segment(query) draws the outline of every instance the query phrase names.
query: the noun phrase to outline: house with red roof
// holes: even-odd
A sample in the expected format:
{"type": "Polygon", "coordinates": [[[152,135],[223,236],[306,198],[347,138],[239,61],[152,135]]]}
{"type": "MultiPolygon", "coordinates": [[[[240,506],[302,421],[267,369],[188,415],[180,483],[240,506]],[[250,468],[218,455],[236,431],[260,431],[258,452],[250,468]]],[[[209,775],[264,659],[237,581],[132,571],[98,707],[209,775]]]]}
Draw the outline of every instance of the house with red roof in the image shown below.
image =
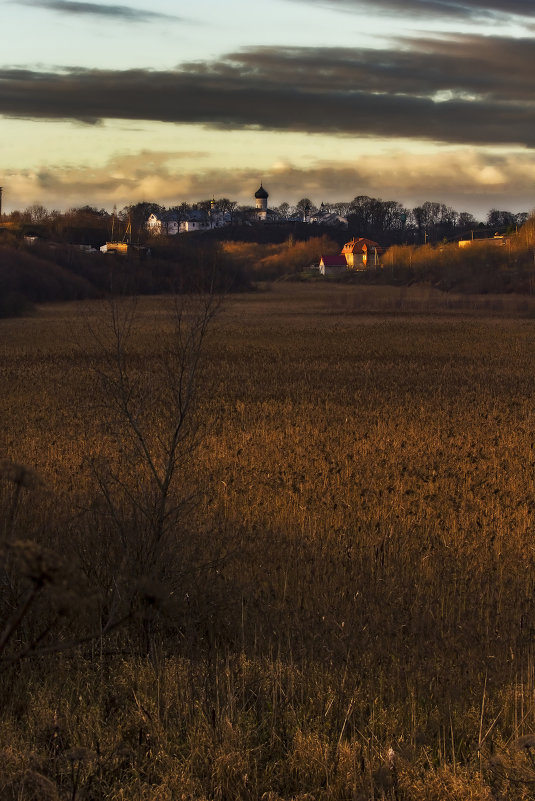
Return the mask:
{"type": "Polygon", "coordinates": [[[334,275],[346,272],[347,270],[347,261],[345,255],[329,255],[320,257],[319,270],[322,275],[334,275]]]}
{"type": "Polygon", "coordinates": [[[362,237],[356,237],[345,244],[340,255],[332,255],[322,256],[319,263],[319,270],[322,275],[332,275],[344,273],[348,270],[358,270],[375,269],[381,267],[381,256],[385,250],[375,241],[362,237]]]}
{"type": "Polygon", "coordinates": [[[374,269],[380,267],[380,257],[384,251],[378,243],[363,237],[356,237],[344,245],[342,252],[346,259],[348,268],[356,270],[374,269]]]}

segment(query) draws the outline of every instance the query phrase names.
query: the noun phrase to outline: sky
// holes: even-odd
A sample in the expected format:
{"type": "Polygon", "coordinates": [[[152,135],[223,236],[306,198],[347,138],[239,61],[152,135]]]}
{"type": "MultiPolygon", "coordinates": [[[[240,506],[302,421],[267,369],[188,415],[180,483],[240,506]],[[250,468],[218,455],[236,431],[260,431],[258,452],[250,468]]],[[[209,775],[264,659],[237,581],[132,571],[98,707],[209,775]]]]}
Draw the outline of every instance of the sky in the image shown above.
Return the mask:
{"type": "Polygon", "coordinates": [[[535,4],[534,0],[245,0],[85,2],[74,0],[0,0],[2,43],[0,55],[0,184],[4,188],[3,211],[25,208],[34,203],[61,210],[87,204],[106,208],[144,201],[170,206],[216,196],[250,204],[261,181],[268,191],[270,207],[308,197],[314,202],[349,201],[360,194],[397,201],[410,208],[431,199],[483,218],[490,208],[530,212],[535,206],[535,4]]]}

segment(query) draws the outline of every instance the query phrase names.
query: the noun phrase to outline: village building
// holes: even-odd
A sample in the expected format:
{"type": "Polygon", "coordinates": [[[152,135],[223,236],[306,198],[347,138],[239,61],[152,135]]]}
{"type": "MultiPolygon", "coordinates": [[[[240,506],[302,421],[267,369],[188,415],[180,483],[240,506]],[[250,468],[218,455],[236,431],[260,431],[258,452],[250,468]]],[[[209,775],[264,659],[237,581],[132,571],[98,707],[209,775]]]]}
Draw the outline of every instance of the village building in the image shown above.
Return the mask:
{"type": "Polygon", "coordinates": [[[188,233],[196,231],[205,231],[217,228],[227,227],[232,224],[232,216],[230,212],[222,212],[214,211],[212,206],[209,212],[201,210],[194,210],[187,215],[179,224],[179,233],[188,233]]]}
{"type": "Polygon", "coordinates": [[[493,246],[502,247],[510,244],[510,238],[496,233],[493,237],[473,238],[466,240],[459,240],[458,244],[460,248],[465,248],[480,244],[493,245],[493,246]]]}
{"type": "Polygon", "coordinates": [[[322,255],[317,268],[322,275],[333,275],[342,274],[349,270],[358,270],[375,269],[380,267],[380,257],[383,252],[383,248],[377,243],[371,240],[361,237],[357,237],[344,245],[341,254],[337,255],[322,255]]]}
{"type": "Polygon", "coordinates": [[[325,256],[321,256],[319,264],[319,273],[326,276],[329,275],[338,275],[347,272],[348,267],[345,255],[327,255],[325,256]]]}
{"type": "Polygon", "coordinates": [[[179,234],[209,230],[228,226],[232,224],[232,216],[231,212],[215,211],[214,206],[215,202],[213,200],[209,211],[202,209],[192,209],[184,215],[178,215],[174,212],[164,212],[158,215],[154,213],[150,214],[146,222],[146,228],[149,234],[156,236],[163,235],[173,236],[179,234]]]}
{"type": "MultiPolygon", "coordinates": [[[[210,209],[193,209],[177,216],[177,212],[163,212],[159,214],[154,213],[150,214],[146,222],[146,228],[149,233],[156,236],[163,235],[173,236],[173,235],[226,227],[240,219],[240,215],[234,214],[230,211],[218,211],[215,199],[211,201],[210,209]]],[[[268,208],[269,192],[261,185],[254,194],[254,210],[247,210],[246,215],[241,214],[242,224],[250,225],[258,222],[275,224],[283,222],[312,223],[324,226],[343,228],[347,228],[348,222],[346,218],[331,211],[322,203],[321,208],[312,215],[297,213],[282,220],[276,211],[268,208]]]]}
{"type": "MultiPolygon", "coordinates": [[[[215,199],[211,201],[210,209],[193,209],[182,216],[173,212],[151,213],[146,222],[146,228],[149,233],[156,236],[165,235],[169,236],[230,226],[236,221],[231,211],[216,211],[217,205],[215,199]]],[[[254,195],[254,209],[244,220],[242,215],[242,224],[250,225],[255,222],[272,223],[291,222],[312,224],[341,228],[347,228],[348,222],[346,218],[331,211],[322,203],[320,208],[312,214],[296,213],[281,219],[277,212],[268,208],[269,194],[262,182],[254,195]]]]}
{"type": "Polygon", "coordinates": [[[156,236],[164,234],[171,236],[179,233],[179,222],[175,214],[169,213],[164,213],[158,216],[152,212],[146,223],[147,231],[151,234],[156,236]]]}
{"type": "Polygon", "coordinates": [[[360,270],[371,269],[380,267],[380,257],[383,251],[378,243],[363,237],[358,237],[345,244],[342,253],[346,258],[348,269],[360,270]]]}
{"type": "Polygon", "coordinates": [[[317,212],[308,216],[305,221],[311,224],[323,225],[331,227],[346,228],[348,227],[348,219],[327,209],[323,202],[317,212]]]}
{"type": "Polygon", "coordinates": [[[179,234],[210,230],[212,226],[209,215],[206,211],[198,209],[194,209],[185,216],[179,223],[179,234]]]}

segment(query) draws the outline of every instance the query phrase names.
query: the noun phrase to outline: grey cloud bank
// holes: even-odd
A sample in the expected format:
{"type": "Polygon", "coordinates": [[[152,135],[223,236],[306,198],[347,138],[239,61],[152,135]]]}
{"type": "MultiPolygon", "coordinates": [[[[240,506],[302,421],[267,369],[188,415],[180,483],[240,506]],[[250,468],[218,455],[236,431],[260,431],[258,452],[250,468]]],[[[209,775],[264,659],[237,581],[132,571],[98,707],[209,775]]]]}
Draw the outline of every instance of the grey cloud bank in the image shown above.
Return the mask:
{"type": "Polygon", "coordinates": [[[347,48],[257,48],[231,54],[215,62],[184,64],[172,71],[66,69],[60,72],[13,69],[0,70],[0,113],[9,116],[94,121],[109,118],[203,124],[208,126],[232,129],[244,128],[348,135],[415,138],[438,142],[487,145],[516,144],[532,148],[535,144],[535,107],[530,66],[535,62],[535,40],[527,38],[516,40],[498,37],[456,36],[445,39],[425,38],[410,40],[403,49],[368,50],[347,48]]]}
{"type": "Polygon", "coordinates": [[[412,14],[416,14],[429,18],[435,17],[444,19],[477,20],[484,18],[489,20],[514,16],[535,17],[535,10],[532,0],[329,0],[294,0],[294,2],[301,2],[313,3],[330,10],[349,11],[361,12],[363,8],[369,8],[376,12],[383,12],[406,17],[412,14]]]}
{"type": "Polygon", "coordinates": [[[142,23],[160,20],[176,21],[180,18],[169,15],[138,9],[123,5],[104,4],[85,2],[77,2],[73,0],[19,0],[19,4],[66,14],[80,16],[89,16],[120,20],[121,21],[142,23]]]}

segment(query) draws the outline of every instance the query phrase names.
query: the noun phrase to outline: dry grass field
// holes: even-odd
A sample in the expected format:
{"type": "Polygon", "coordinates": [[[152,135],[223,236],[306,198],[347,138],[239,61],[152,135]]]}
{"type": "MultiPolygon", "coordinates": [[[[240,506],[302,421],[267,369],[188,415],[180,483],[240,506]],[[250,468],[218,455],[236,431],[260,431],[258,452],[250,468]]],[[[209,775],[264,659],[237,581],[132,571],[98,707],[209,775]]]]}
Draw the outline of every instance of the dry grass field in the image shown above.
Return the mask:
{"type": "MultiPolygon", "coordinates": [[[[32,318],[0,321],[0,532],[3,538],[0,578],[0,799],[94,799],[341,800],[452,801],[533,798],[535,732],[535,538],[535,298],[442,295],[432,289],[278,283],[251,294],[228,297],[210,322],[196,374],[198,390],[180,431],[162,516],[162,484],[174,419],[173,377],[186,363],[171,359],[175,319],[170,298],[144,298],[137,303],[133,325],[120,350],[132,416],[126,420],[106,304],[94,301],[41,307],[32,318]]],[[[130,306],[120,303],[118,332],[126,334],[130,306]]],[[[196,319],[188,310],[183,331],[196,319]]]]}

